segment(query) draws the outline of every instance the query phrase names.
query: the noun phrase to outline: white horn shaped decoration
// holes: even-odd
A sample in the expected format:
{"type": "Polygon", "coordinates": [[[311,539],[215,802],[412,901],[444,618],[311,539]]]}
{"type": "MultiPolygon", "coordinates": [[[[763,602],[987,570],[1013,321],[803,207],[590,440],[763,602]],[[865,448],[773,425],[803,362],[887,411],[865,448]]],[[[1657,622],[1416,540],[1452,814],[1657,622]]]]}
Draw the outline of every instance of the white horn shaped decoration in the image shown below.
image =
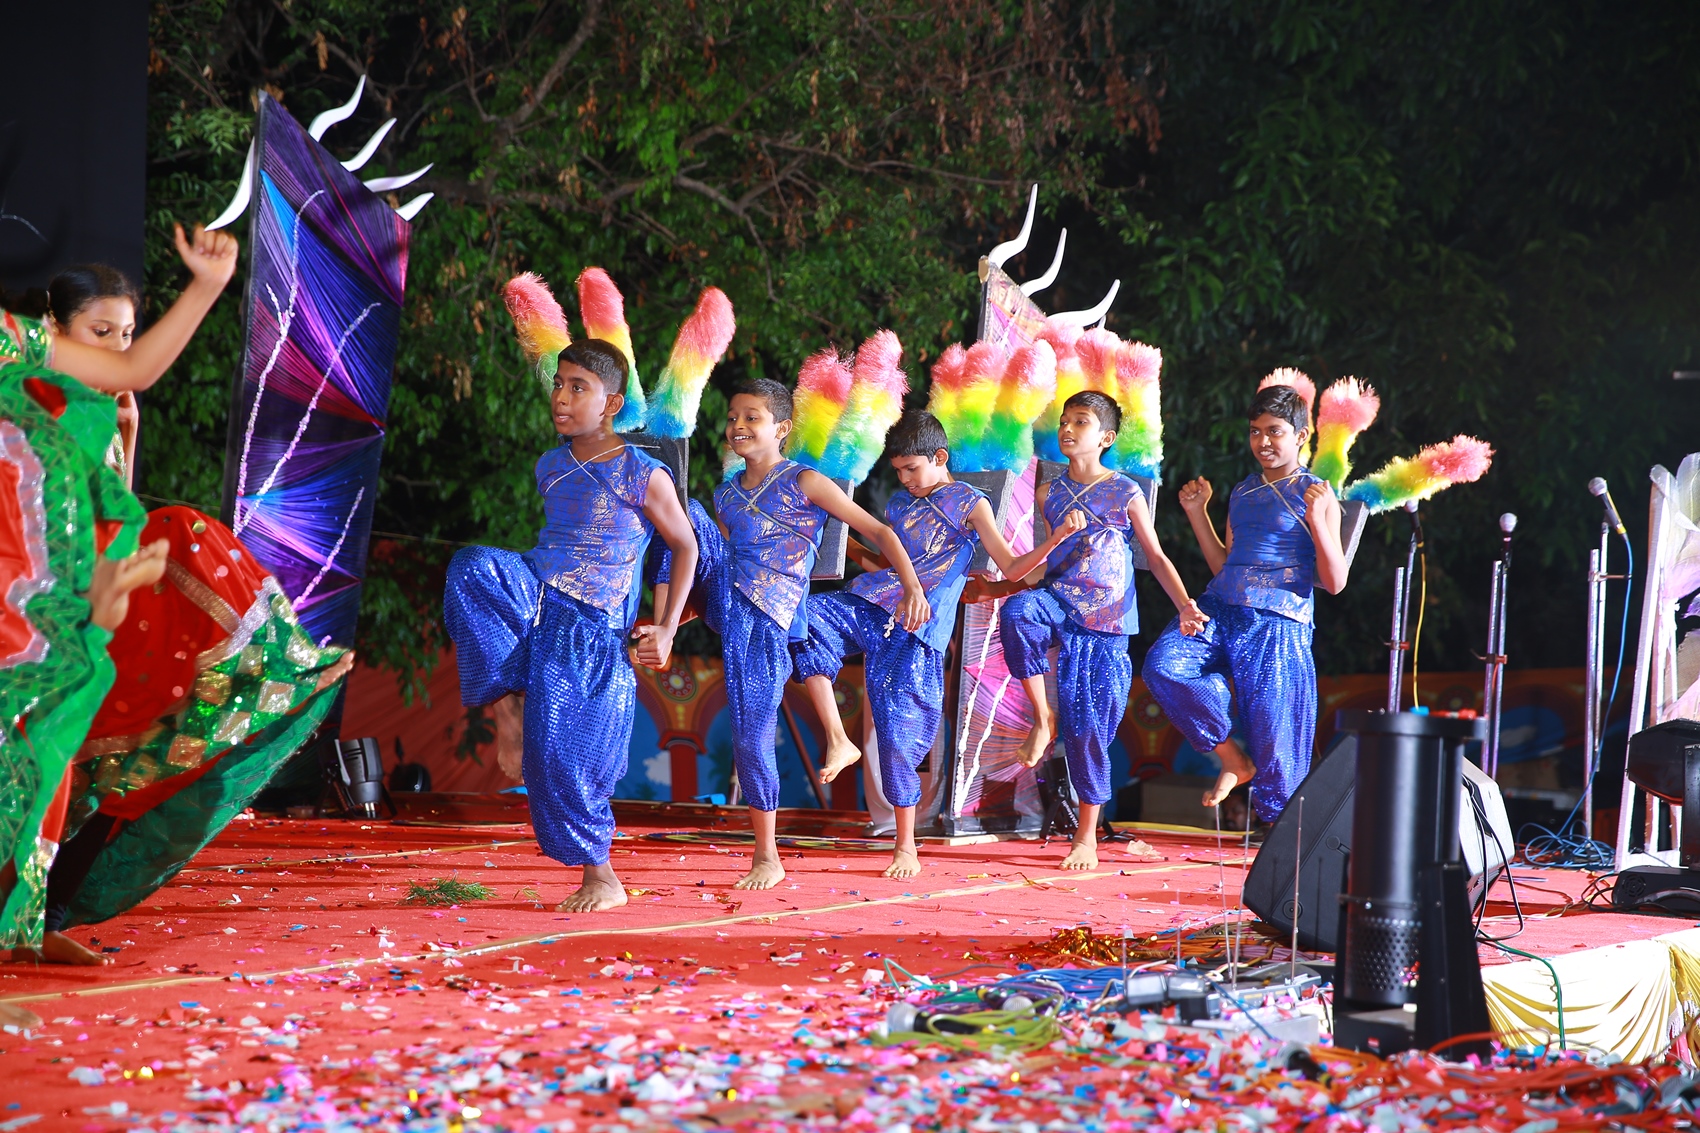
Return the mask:
{"type": "Polygon", "coordinates": [[[1019,289],[1023,295],[1029,297],[1053,284],[1058,276],[1066,247],[1067,228],[1061,230],[1058,244],[1051,265],[1043,275],[1037,279],[1020,285],[1019,289]]]}
{"type": "Polygon", "coordinates": [[[330,127],[347,119],[353,115],[361,99],[367,78],[363,74],[359,80],[356,90],[350,100],[341,106],[329,109],[316,116],[308,126],[308,133],[316,142],[321,140],[330,127]]]}
{"type": "Polygon", "coordinates": [[[434,196],[433,192],[426,192],[414,198],[395,210],[401,218],[411,222],[434,196]]]}
{"type": "Polygon", "coordinates": [[[358,171],[369,161],[395,124],[397,120],[393,118],[384,123],[374,134],[354,157],[342,163],[343,167],[350,172],[358,171]]]}
{"type": "Polygon", "coordinates": [[[1026,217],[1019,233],[1014,240],[996,245],[986,257],[990,265],[1001,268],[1003,264],[1024,250],[1029,238],[1036,209],[1039,188],[1036,183],[1031,189],[1026,217]]]}
{"type": "Polygon", "coordinates": [[[248,206],[251,200],[255,158],[255,143],[251,141],[245,160],[243,170],[233,197],[220,216],[205,227],[209,231],[219,229],[233,222],[241,216],[248,206]]]}
{"type": "Polygon", "coordinates": [[[1056,313],[1050,316],[1050,320],[1054,323],[1085,328],[1103,319],[1118,293],[1121,284],[1121,280],[1115,280],[1105,297],[1096,305],[1090,309],[1056,313]]]}
{"type": "Polygon", "coordinates": [[[364,186],[376,194],[395,190],[407,186],[429,172],[433,168],[434,162],[408,174],[386,177],[382,177],[364,181],[364,186]]]}

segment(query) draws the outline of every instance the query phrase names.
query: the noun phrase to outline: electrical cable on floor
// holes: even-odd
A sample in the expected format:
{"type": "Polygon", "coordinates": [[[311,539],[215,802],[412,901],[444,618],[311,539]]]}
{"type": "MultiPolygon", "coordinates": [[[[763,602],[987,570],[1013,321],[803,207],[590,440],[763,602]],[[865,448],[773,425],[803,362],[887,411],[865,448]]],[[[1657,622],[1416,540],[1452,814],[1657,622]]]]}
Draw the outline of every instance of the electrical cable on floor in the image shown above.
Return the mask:
{"type": "Polygon", "coordinates": [[[1527,959],[1538,961],[1548,969],[1553,984],[1559,1045],[1561,1052],[1568,1049],[1565,1029],[1562,985],[1556,969],[1548,959],[1516,948],[1498,941],[1488,940],[1485,942],[1501,951],[1527,959]]]}

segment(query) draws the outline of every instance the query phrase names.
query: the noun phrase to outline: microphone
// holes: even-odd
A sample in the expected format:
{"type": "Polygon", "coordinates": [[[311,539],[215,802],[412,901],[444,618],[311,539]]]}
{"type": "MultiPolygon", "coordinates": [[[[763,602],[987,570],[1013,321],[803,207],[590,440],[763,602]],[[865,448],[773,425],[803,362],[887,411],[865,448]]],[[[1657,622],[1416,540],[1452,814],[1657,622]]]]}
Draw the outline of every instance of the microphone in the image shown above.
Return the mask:
{"type": "Polygon", "coordinates": [[[1610,496],[1606,480],[1601,477],[1595,477],[1588,482],[1588,491],[1599,498],[1603,504],[1609,525],[1620,535],[1627,535],[1626,529],[1610,496]]]}
{"type": "Polygon", "coordinates": [[[1503,534],[1508,537],[1514,532],[1518,522],[1518,517],[1513,513],[1508,512],[1502,514],[1499,519],[1499,525],[1503,534]]]}

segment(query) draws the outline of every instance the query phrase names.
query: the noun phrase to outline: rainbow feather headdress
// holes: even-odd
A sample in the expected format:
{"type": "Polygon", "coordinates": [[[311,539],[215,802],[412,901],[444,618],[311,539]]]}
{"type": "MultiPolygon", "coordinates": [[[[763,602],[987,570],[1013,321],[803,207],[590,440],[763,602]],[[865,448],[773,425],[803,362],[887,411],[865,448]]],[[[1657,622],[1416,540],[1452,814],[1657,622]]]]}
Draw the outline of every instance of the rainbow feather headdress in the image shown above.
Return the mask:
{"type": "Polygon", "coordinates": [[[1316,448],[1310,471],[1331,484],[1336,493],[1342,492],[1351,468],[1349,453],[1356,440],[1374,421],[1379,410],[1379,398],[1371,387],[1355,378],[1347,377],[1332,384],[1322,394],[1316,412],[1316,448]]]}
{"type": "Polygon", "coordinates": [[[1104,465],[1136,476],[1159,478],[1163,453],[1160,386],[1162,351],[1144,343],[1126,341],[1104,328],[1082,332],[1076,327],[1051,323],[1040,336],[1055,351],[1056,371],[1053,400],[1038,418],[1033,429],[1034,448],[1044,460],[1064,461],[1057,440],[1057,428],[1064,403],[1077,393],[1087,390],[1102,392],[1116,402],[1123,413],[1115,444],[1103,456],[1104,465]]]}
{"type": "Polygon", "coordinates": [[[900,366],[903,346],[892,331],[880,330],[860,345],[853,360],[840,356],[835,348],[828,347],[807,358],[799,374],[785,456],[832,478],[857,484],[866,478],[884,447],[886,435],[901,415],[903,399],[908,390],[908,380],[900,366]]]}
{"type": "Polygon", "coordinates": [[[1330,484],[1342,499],[1363,502],[1372,514],[1400,508],[1410,502],[1424,500],[1453,485],[1479,480],[1490,469],[1494,450],[1484,441],[1462,434],[1449,441],[1425,447],[1412,457],[1397,457],[1372,474],[1347,485],[1351,467],[1349,453],[1356,440],[1374,422],[1380,407],[1379,397],[1368,384],[1349,376],[1333,383],[1317,398],[1314,382],[1298,370],[1281,367],[1262,380],[1258,389],[1280,384],[1293,387],[1308,406],[1314,406],[1316,449],[1314,459],[1308,459],[1313,473],[1330,484]]]}
{"type": "Polygon", "coordinates": [[[943,425],[949,443],[952,470],[963,472],[1001,469],[1019,473],[1027,468],[1034,454],[1034,425],[1054,399],[1058,377],[1056,353],[1050,343],[1041,341],[1010,354],[990,342],[980,342],[967,349],[953,343],[933,366],[928,409],[943,425]]]}
{"type": "MultiPolygon", "coordinates": [[[[729,347],[736,328],[732,304],[721,290],[709,286],[702,293],[695,309],[680,327],[667,365],[663,370],[652,393],[647,396],[641,385],[622,295],[603,268],[586,268],[576,281],[586,336],[609,342],[625,355],[628,366],[626,401],[613,424],[621,432],[642,429],[661,437],[686,438],[694,431],[701,396],[713,368],[729,347]]],[[[549,385],[557,371],[559,354],[573,342],[564,313],[545,282],[529,271],[513,278],[504,288],[504,301],[513,319],[521,348],[541,381],[549,385]]]]}
{"type": "Polygon", "coordinates": [[[1364,502],[1373,514],[1404,506],[1408,502],[1428,499],[1438,492],[1455,484],[1477,481],[1491,468],[1493,450],[1486,442],[1460,433],[1450,441],[1427,446],[1410,458],[1394,458],[1378,471],[1345,488],[1344,498],[1364,502]]]}
{"type": "Polygon", "coordinates": [[[552,381],[557,368],[558,356],[572,341],[564,313],[545,282],[536,273],[526,272],[511,279],[503,289],[504,302],[514,322],[517,338],[528,363],[533,366],[538,378],[546,385],[552,381]]]}

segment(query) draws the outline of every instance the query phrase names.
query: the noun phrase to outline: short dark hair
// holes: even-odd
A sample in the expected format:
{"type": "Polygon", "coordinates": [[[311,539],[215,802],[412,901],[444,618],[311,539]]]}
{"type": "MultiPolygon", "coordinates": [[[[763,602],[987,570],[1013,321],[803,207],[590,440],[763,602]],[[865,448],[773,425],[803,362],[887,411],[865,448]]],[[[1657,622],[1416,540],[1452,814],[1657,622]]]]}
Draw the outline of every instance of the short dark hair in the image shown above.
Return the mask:
{"type": "Polygon", "coordinates": [[[1271,385],[1258,389],[1247,411],[1247,421],[1266,415],[1271,415],[1289,423],[1296,432],[1310,429],[1310,414],[1308,406],[1292,385],[1271,385]]]}
{"type": "Polygon", "coordinates": [[[1119,432],[1121,421],[1121,409],[1114,399],[1101,392],[1093,390],[1083,390],[1072,395],[1064,402],[1064,409],[1085,409],[1093,413],[1104,430],[1110,432],[1119,432]]]}
{"type": "Polygon", "coordinates": [[[935,457],[938,451],[949,449],[947,434],[936,416],[924,410],[912,410],[905,413],[887,434],[885,452],[887,459],[908,456],[935,457]]]}
{"type": "Polygon", "coordinates": [[[598,339],[583,339],[574,342],[560,352],[557,364],[569,363],[591,372],[601,383],[606,394],[626,395],[629,370],[629,361],[621,350],[607,341],[598,339]]]}
{"type": "Polygon", "coordinates": [[[141,306],[140,293],[134,283],[119,269],[100,263],[72,265],[59,273],[50,282],[47,290],[49,312],[60,327],[68,327],[72,320],[95,301],[108,298],[123,298],[129,300],[139,317],[141,306]]]}
{"type": "Polygon", "coordinates": [[[744,395],[758,398],[762,400],[776,423],[791,421],[793,416],[793,400],[791,390],[781,383],[767,378],[754,378],[741,381],[733,387],[732,396],[744,395]]]}

